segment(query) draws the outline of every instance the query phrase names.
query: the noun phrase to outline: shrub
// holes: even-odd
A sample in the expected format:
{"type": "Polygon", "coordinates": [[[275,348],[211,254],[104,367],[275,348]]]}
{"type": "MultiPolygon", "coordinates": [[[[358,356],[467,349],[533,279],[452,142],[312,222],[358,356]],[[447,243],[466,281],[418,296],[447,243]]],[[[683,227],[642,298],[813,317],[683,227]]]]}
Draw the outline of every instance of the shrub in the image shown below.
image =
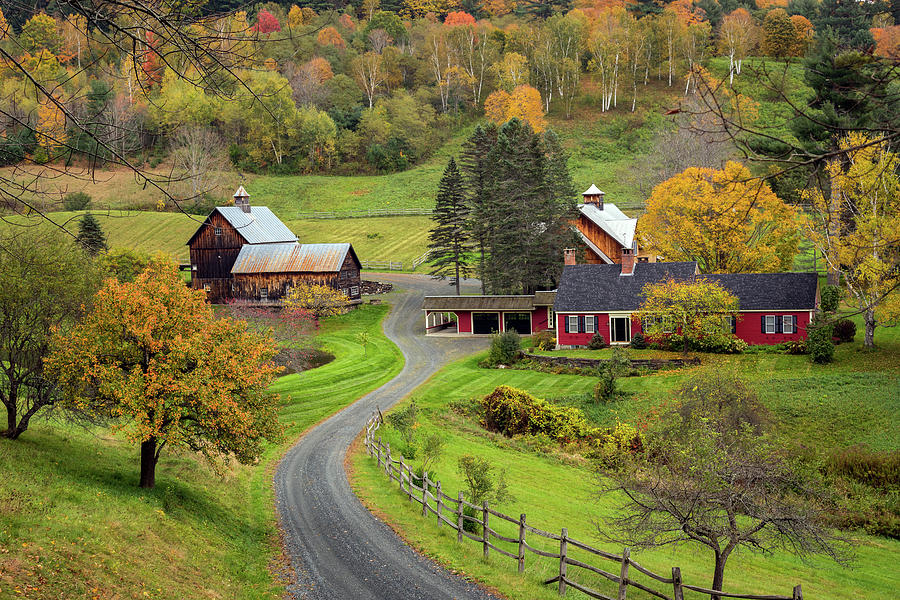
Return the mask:
{"type": "Polygon", "coordinates": [[[66,211],[75,211],[84,210],[89,207],[91,200],[91,196],[84,192],[76,192],[66,195],[63,201],[63,204],[66,211]]]}
{"type": "Polygon", "coordinates": [[[633,349],[647,349],[647,342],[645,336],[641,333],[635,333],[632,337],[631,344],[630,344],[633,349]]]}
{"type": "Polygon", "coordinates": [[[806,340],[792,340],[794,341],[784,342],[783,347],[784,351],[788,354],[794,355],[798,355],[807,354],[808,350],[806,340]]]}
{"type": "Polygon", "coordinates": [[[414,398],[407,404],[401,408],[396,410],[389,414],[387,418],[388,422],[400,435],[404,443],[404,447],[401,453],[408,459],[414,459],[416,455],[415,437],[418,424],[418,418],[419,410],[417,402],[414,398]]]}
{"type": "Polygon", "coordinates": [[[615,467],[620,465],[627,456],[643,452],[644,442],[642,435],[630,424],[620,422],[617,418],[615,427],[610,429],[605,433],[596,437],[592,442],[593,450],[589,453],[590,457],[598,459],[604,467],[615,467]]]}
{"type": "Polygon", "coordinates": [[[849,319],[843,318],[834,323],[833,328],[833,336],[837,338],[842,343],[852,342],[855,337],[857,328],[855,323],[849,319]]]}
{"type": "Polygon", "coordinates": [[[825,285],[821,291],[821,307],[824,312],[833,312],[837,310],[841,297],[841,291],[838,286],[830,285],[825,285]]]}
{"type": "Polygon", "coordinates": [[[539,350],[551,350],[555,348],[556,344],[556,339],[551,330],[543,330],[533,335],[532,340],[534,347],[539,350]]]}
{"type": "Polygon", "coordinates": [[[613,400],[617,391],[617,377],[608,369],[602,372],[594,389],[594,399],[598,402],[605,402],[613,400]]]}
{"type": "Polygon", "coordinates": [[[519,334],[514,331],[505,331],[507,332],[492,335],[491,346],[487,362],[491,366],[502,364],[509,365],[515,362],[521,349],[521,340],[519,334]]]}
{"type": "Polygon", "coordinates": [[[599,333],[595,333],[589,341],[588,348],[592,350],[598,350],[606,348],[608,345],[605,340],[603,336],[599,333]]]}
{"type": "Polygon", "coordinates": [[[470,503],[478,505],[485,501],[501,503],[512,498],[507,487],[505,471],[498,468],[483,457],[478,457],[471,455],[463,455],[458,460],[458,471],[463,478],[467,489],[466,497],[470,503]]]}
{"type": "Polygon", "coordinates": [[[833,334],[833,326],[829,323],[815,318],[808,328],[806,344],[810,358],[813,362],[821,364],[829,363],[833,360],[834,350],[834,344],[832,340],[833,334]]]}
{"type": "Polygon", "coordinates": [[[900,488],[900,451],[874,451],[862,444],[836,451],[828,460],[827,469],[830,474],[846,477],[879,489],[900,488]]]}
{"type": "Polygon", "coordinates": [[[558,441],[569,441],[586,438],[595,432],[589,425],[582,411],[573,407],[562,407],[554,405],[542,399],[536,398],[526,392],[507,386],[498,386],[492,393],[484,397],[480,402],[482,410],[482,424],[487,429],[508,436],[545,434],[558,441]]]}

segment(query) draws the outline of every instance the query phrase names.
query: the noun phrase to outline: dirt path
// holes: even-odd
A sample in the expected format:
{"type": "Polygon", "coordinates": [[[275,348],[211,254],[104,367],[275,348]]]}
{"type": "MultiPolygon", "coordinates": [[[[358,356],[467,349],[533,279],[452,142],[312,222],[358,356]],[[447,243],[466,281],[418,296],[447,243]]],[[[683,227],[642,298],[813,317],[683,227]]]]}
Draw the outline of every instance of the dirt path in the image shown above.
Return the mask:
{"type": "MultiPolygon", "coordinates": [[[[405,366],[398,376],[310,431],[283,458],[275,474],[276,501],[289,555],[298,578],[289,588],[292,598],[323,600],[493,598],[489,594],[415,553],[385,525],[366,510],[351,491],[343,466],[347,449],[376,405],[384,410],[408,394],[446,363],[487,346],[486,339],[425,338],[421,304],[425,293],[448,295],[453,292],[446,283],[432,281],[426,276],[386,274],[377,276],[378,280],[393,283],[404,291],[394,297],[392,309],[384,323],[385,334],[399,346],[406,358],[405,366]]],[[[467,284],[468,292],[480,291],[474,284],[467,284]]]]}

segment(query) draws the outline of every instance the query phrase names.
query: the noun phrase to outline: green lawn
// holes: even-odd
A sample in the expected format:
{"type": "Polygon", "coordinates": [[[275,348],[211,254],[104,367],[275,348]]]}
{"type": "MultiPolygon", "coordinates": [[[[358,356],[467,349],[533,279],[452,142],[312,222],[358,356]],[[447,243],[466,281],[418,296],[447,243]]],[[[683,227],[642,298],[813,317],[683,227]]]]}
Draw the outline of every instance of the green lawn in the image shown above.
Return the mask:
{"type": "MultiPolygon", "coordinates": [[[[488,370],[477,367],[478,357],[469,357],[446,367],[413,394],[423,408],[421,435],[440,430],[447,439],[447,448],[436,469],[446,493],[453,495],[463,487],[455,466],[459,456],[468,453],[486,457],[506,468],[514,498],[498,509],[514,517],[524,512],[533,526],[556,532],[566,526],[572,536],[615,553],[622,550],[599,540],[597,530],[616,510],[614,499],[597,499],[595,477],[586,462],[559,449],[542,454],[528,449],[524,443],[485,432],[477,424],[448,408],[448,403],[480,397],[501,383],[524,389],[536,395],[580,406],[600,425],[613,425],[617,419],[636,424],[667,397],[668,391],[695,371],[690,369],[621,380],[626,398],[598,408],[588,397],[595,381],[589,377],[510,370],[488,370]]],[[[861,351],[861,341],[838,346],[834,365],[811,365],[806,357],[764,353],[735,356],[703,356],[704,362],[716,368],[739,371],[752,383],[776,419],[776,434],[787,444],[819,453],[864,442],[876,449],[900,449],[900,331],[883,329],[875,334],[881,349],[873,353],[861,351]]],[[[888,566],[900,560],[900,541],[856,533],[857,559],[854,569],[845,569],[818,557],[806,563],[783,551],[765,557],[742,550],[730,560],[726,574],[726,589],[747,593],[789,594],[792,587],[802,582],[805,596],[823,599],[857,599],[893,598],[900,584],[900,573],[888,566]]],[[[484,563],[479,545],[468,541],[458,547],[449,528],[438,528],[391,486],[361,450],[353,457],[355,488],[367,504],[392,523],[417,547],[455,569],[466,572],[511,597],[552,598],[556,592],[537,583],[554,576],[555,562],[530,557],[525,577],[517,577],[513,560],[497,555],[484,563]]],[[[696,547],[638,552],[634,559],[663,575],[673,566],[680,566],[687,582],[707,586],[711,577],[712,556],[696,547]]],[[[388,426],[381,431],[394,448],[402,443],[388,426]]],[[[615,595],[613,585],[585,578],[608,595],[615,595]]],[[[515,538],[514,526],[503,525],[500,532],[515,538]]]]}
{"type": "Polygon", "coordinates": [[[319,369],[282,378],[272,387],[282,398],[280,418],[285,428],[285,443],[269,448],[258,466],[230,465],[222,478],[193,453],[164,450],[157,471],[157,488],[147,491],[137,487],[139,460],[137,448],[111,436],[105,428],[82,429],[58,422],[39,420],[17,441],[0,441],[0,598],[56,599],[60,598],[279,599],[284,590],[271,574],[281,553],[275,519],[271,475],[278,458],[304,430],[390,379],[402,368],[402,355],[381,331],[381,322],[389,307],[366,305],[348,314],[325,320],[318,338],[337,358],[319,369]],[[357,333],[368,332],[370,341],[365,349],[357,342],[357,333]]]}

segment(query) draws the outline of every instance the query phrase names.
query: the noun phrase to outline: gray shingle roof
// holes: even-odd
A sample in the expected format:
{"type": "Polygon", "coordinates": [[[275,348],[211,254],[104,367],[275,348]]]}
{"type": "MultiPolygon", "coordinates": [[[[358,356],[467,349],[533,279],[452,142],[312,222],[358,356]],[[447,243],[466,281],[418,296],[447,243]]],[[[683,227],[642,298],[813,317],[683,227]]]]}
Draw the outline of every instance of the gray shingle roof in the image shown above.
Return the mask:
{"type": "MultiPolygon", "coordinates": [[[[674,262],[670,263],[637,263],[632,276],[620,276],[621,266],[615,264],[607,265],[597,264],[566,266],[559,285],[554,308],[557,312],[587,312],[632,311],[638,309],[643,300],[643,286],[671,277],[677,279],[689,279],[695,276],[696,262],[674,262]]],[[[740,310],[751,311],[759,310],[796,311],[814,310],[816,306],[818,281],[816,273],[766,273],[762,274],[710,274],[697,276],[718,282],[738,298],[740,310]]]]}
{"type": "Polygon", "coordinates": [[[671,262],[667,263],[637,263],[632,275],[621,276],[621,264],[592,264],[565,266],[561,277],[553,309],[558,312],[579,311],[596,311],[600,312],[637,310],[643,300],[642,288],[649,283],[654,283],[669,277],[677,279],[687,279],[695,275],[696,269],[696,262],[671,262]]]}
{"type": "Polygon", "coordinates": [[[332,273],[340,271],[348,253],[353,253],[350,243],[316,244],[302,244],[294,243],[258,244],[250,244],[242,246],[231,272],[233,274],[269,273],[306,273],[319,272],[332,273]]]}
{"type": "Polygon", "coordinates": [[[803,311],[816,309],[818,278],[817,273],[767,273],[749,274],[708,274],[701,277],[717,282],[738,298],[740,310],[778,310],[782,311],[795,310],[803,311]]]}
{"type": "Polygon", "coordinates": [[[298,238],[268,207],[260,206],[253,206],[250,213],[244,213],[241,207],[229,206],[215,209],[228,221],[249,244],[260,244],[290,242],[296,242],[298,238]]]}

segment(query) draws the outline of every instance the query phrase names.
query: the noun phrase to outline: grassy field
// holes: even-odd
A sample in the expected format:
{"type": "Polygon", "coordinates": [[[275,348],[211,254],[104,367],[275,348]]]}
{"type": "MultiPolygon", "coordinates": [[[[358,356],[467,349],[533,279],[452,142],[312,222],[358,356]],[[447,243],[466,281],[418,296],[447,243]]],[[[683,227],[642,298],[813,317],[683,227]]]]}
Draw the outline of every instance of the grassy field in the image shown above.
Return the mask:
{"type": "MultiPolygon", "coordinates": [[[[597,530],[616,510],[614,498],[596,498],[597,482],[588,464],[559,449],[542,454],[528,449],[524,442],[487,433],[474,422],[448,409],[448,402],[478,398],[502,383],[525,389],[539,396],[582,407],[597,424],[613,425],[617,419],[635,424],[668,396],[668,391],[695,371],[691,369],[621,380],[627,398],[598,408],[589,398],[594,382],[592,378],[511,370],[478,369],[476,356],[449,365],[413,394],[424,410],[420,436],[439,429],[447,439],[447,450],[435,469],[446,493],[453,494],[464,486],[456,469],[457,457],[467,453],[485,457],[505,467],[514,499],[500,506],[498,510],[516,516],[523,511],[532,525],[553,532],[567,526],[570,535],[613,552],[621,550],[598,539],[597,530]]],[[[873,353],[861,351],[861,342],[838,346],[834,365],[811,365],[806,357],[764,353],[735,356],[704,356],[704,362],[718,368],[739,371],[751,382],[775,417],[777,436],[792,447],[820,453],[862,442],[876,449],[900,449],[900,332],[884,329],[875,334],[881,349],[873,353]]],[[[802,583],[805,596],[823,599],[856,599],[893,598],[900,584],[900,573],[888,566],[900,560],[900,541],[854,533],[857,558],[853,569],[845,569],[818,557],[806,563],[783,551],[767,556],[741,551],[730,560],[726,574],[726,589],[748,593],[788,593],[795,584],[802,583]]],[[[431,520],[423,521],[415,504],[410,505],[361,451],[353,456],[354,486],[364,501],[401,531],[418,548],[455,569],[468,573],[511,597],[552,598],[556,593],[538,583],[554,576],[555,562],[530,558],[524,579],[515,575],[515,562],[497,555],[484,563],[479,545],[467,542],[458,547],[448,528],[438,528],[431,520]]],[[[712,555],[696,547],[639,552],[634,559],[664,575],[673,566],[680,566],[687,582],[706,585],[711,577],[712,555]]],[[[586,579],[608,595],[614,595],[612,584],[586,579]]],[[[382,431],[394,448],[400,441],[389,427],[382,431]]],[[[503,527],[500,532],[515,538],[513,529],[503,527]]]]}
{"type": "Polygon", "coordinates": [[[285,443],[270,447],[257,466],[231,465],[221,478],[193,453],[164,451],[157,472],[157,488],[145,491],[137,487],[138,448],[111,436],[105,428],[82,429],[54,421],[39,420],[17,441],[0,441],[0,598],[56,599],[61,598],[121,599],[125,598],[274,599],[282,596],[283,589],[273,576],[281,550],[278,542],[270,475],[278,456],[307,428],[393,377],[402,367],[402,355],[381,331],[381,322],[389,306],[365,306],[346,315],[325,320],[318,339],[337,358],[319,369],[282,378],[272,387],[282,398],[280,417],[285,429],[285,443]],[[369,343],[365,349],[357,342],[357,333],[369,332],[369,343]]]}

